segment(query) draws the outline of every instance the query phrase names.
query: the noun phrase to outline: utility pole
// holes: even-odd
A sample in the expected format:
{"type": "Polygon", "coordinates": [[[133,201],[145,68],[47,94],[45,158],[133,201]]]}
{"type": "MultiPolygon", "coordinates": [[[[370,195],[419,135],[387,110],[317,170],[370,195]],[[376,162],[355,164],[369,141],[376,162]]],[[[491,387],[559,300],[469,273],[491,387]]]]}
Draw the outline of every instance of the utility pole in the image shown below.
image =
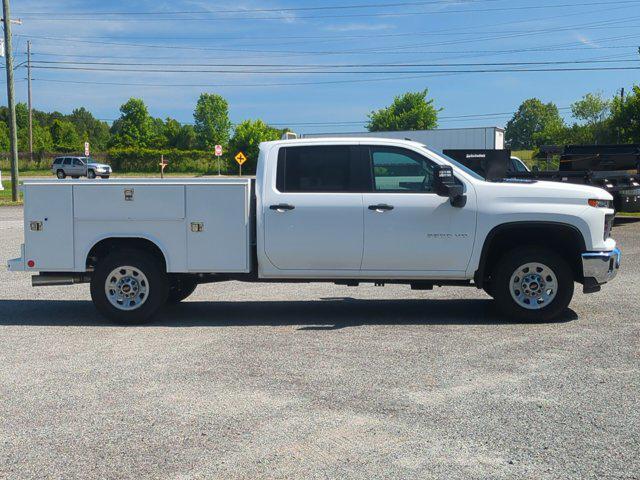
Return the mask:
{"type": "Polygon", "coordinates": [[[31,43],[30,39],[27,43],[27,61],[28,83],[28,111],[29,133],[29,145],[30,161],[33,162],[33,131],[32,108],[32,98],[31,75],[31,43]]]}
{"type": "Polygon", "coordinates": [[[17,132],[14,91],[13,64],[12,55],[11,32],[11,26],[9,0],[3,0],[3,16],[4,32],[5,54],[7,82],[7,90],[9,117],[11,164],[12,192],[12,201],[18,201],[18,155],[17,132]]]}
{"type": "Polygon", "coordinates": [[[621,99],[621,101],[624,105],[625,90],[624,86],[623,88],[622,86],[620,95],[621,99]]]}

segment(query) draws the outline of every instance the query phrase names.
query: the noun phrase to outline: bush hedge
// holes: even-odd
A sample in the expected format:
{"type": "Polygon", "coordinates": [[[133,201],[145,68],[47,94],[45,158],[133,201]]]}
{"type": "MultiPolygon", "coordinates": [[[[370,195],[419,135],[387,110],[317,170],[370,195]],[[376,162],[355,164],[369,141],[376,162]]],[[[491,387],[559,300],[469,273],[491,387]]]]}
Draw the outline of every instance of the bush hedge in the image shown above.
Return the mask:
{"type": "MultiPolygon", "coordinates": [[[[218,160],[211,151],[190,150],[121,148],[123,149],[111,149],[105,152],[92,153],[92,157],[101,162],[109,164],[116,173],[155,173],[160,171],[159,165],[162,155],[168,164],[165,169],[165,173],[189,173],[212,174],[218,172],[218,160]]],[[[30,160],[29,155],[21,152],[19,156],[19,169],[24,170],[45,170],[50,168],[53,158],[66,155],[81,155],[81,152],[71,153],[42,153],[34,154],[34,159],[30,160]]],[[[227,156],[220,157],[221,173],[226,174],[238,174],[238,164],[227,156]]],[[[9,170],[10,166],[9,155],[6,151],[0,154],[0,170],[9,170]]],[[[243,169],[243,173],[252,174],[248,169],[243,169]]]]}
{"type": "MultiPolygon", "coordinates": [[[[112,166],[114,171],[123,173],[136,172],[152,173],[159,171],[159,165],[162,155],[168,164],[164,172],[187,173],[217,173],[218,165],[218,160],[210,151],[169,149],[165,150],[128,148],[130,149],[112,149],[107,152],[105,162],[112,166]]],[[[227,157],[223,156],[220,160],[221,164],[221,174],[232,174],[237,172],[237,165],[232,165],[227,157]]]]}

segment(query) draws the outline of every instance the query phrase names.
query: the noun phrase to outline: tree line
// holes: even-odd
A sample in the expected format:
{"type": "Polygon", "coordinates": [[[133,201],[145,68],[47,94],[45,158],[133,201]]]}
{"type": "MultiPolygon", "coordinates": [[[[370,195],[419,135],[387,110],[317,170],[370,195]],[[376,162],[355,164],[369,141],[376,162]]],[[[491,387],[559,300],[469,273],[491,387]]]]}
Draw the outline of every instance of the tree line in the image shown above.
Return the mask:
{"type": "MultiPolygon", "coordinates": [[[[274,128],[261,120],[246,120],[234,127],[230,121],[228,101],[221,96],[211,93],[202,93],[195,105],[192,124],[183,123],[169,117],[163,119],[151,116],[143,99],[131,98],[120,107],[120,116],[111,125],[94,117],[84,106],[69,113],[33,111],[33,148],[36,153],[55,152],[83,152],[83,142],[90,141],[92,152],[103,152],[117,149],[131,151],[135,149],[211,152],[216,144],[222,145],[228,154],[243,150],[253,164],[256,160],[259,142],[279,139],[287,129],[274,128]]],[[[555,104],[531,98],[524,101],[507,124],[505,134],[507,144],[513,149],[534,149],[547,144],[640,143],[640,86],[634,86],[626,97],[605,98],[601,93],[588,93],[570,106],[573,122],[566,122],[555,104]]],[[[370,112],[366,129],[373,131],[420,130],[437,128],[440,111],[426,89],[397,96],[389,106],[370,112]]],[[[19,151],[29,152],[28,131],[28,111],[25,103],[18,103],[16,107],[19,151]]],[[[0,151],[9,151],[8,111],[6,107],[0,107],[0,151]]]]}
{"type": "MultiPolygon", "coordinates": [[[[92,152],[99,152],[122,149],[157,150],[212,151],[215,145],[220,144],[227,150],[244,151],[251,161],[257,157],[259,142],[279,139],[285,130],[272,127],[261,120],[246,120],[233,127],[229,117],[229,106],[227,100],[216,94],[202,93],[195,106],[193,124],[184,124],[170,117],[164,119],[151,116],[144,101],[138,98],[131,98],[120,107],[120,116],[110,125],[104,121],[97,119],[84,107],[74,109],[71,114],[33,110],[33,123],[32,132],[34,152],[42,154],[49,152],[83,152],[85,140],[90,142],[92,152]]],[[[16,107],[18,134],[18,149],[22,152],[29,152],[28,121],[27,104],[19,103],[16,107]]],[[[3,106],[0,110],[0,151],[9,151],[8,108],[3,106]]]]}
{"type": "Polygon", "coordinates": [[[597,92],[587,94],[570,106],[573,122],[569,123],[563,119],[557,106],[553,103],[545,103],[536,98],[527,99],[520,106],[506,126],[505,139],[512,149],[535,149],[545,145],[592,144],[640,143],[640,86],[634,86],[629,94],[624,97],[616,96],[610,99],[597,92]]]}
{"type": "MultiPolygon", "coordinates": [[[[624,97],[616,96],[610,99],[606,98],[599,92],[586,94],[569,107],[573,121],[567,123],[560,113],[560,109],[553,103],[546,103],[536,98],[526,99],[519,107],[507,124],[505,131],[505,141],[510,148],[520,150],[533,150],[545,145],[628,143],[640,143],[640,86],[634,86],[629,94],[624,97]]],[[[371,113],[367,127],[369,131],[388,131],[434,129],[438,127],[438,116],[442,109],[435,108],[433,99],[428,99],[428,90],[412,92],[396,97],[390,106],[371,113]]]]}

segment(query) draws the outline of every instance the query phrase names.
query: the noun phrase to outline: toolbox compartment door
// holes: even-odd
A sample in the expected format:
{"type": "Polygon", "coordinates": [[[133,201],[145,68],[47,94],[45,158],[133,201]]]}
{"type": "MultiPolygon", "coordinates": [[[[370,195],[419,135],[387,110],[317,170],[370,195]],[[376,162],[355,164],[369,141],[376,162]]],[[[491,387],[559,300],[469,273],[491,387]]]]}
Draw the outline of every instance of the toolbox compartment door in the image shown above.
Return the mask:
{"type": "Polygon", "coordinates": [[[25,184],[24,230],[25,234],[25,264],[32,260],[35,265],[26,270],[43,271],[74,271],[74,243],[72,210],[73,206],[72,185],[35,185],[25,184]]]}
{"type": "Polygon", "coordinates": [[[187,264],[189,272],[238,273],[245,273],[249,271],[249,183],[242,184],[188,185],[186,193],[188,214],[186,223],[187,247],[187,264]]]}
{"type": "Polygon", "coordinates": [[[74,215],[77,220],[98,221],[123,220],[145,221],[182,220],[185,216],[184,185],[141,185],[137,184],[99,185],[91,183],[86,185],[74,185],[74,215]]]}

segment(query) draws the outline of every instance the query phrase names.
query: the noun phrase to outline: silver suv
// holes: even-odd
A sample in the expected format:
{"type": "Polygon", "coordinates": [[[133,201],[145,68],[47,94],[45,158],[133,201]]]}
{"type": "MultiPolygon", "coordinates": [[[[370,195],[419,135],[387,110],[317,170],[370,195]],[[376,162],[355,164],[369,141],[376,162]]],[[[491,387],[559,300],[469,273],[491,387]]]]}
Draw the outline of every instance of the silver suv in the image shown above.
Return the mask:
{"type": "Polygon", "coordinates": [[[67,156],[65,157],[59,157],[55,158],[51,168],[53,174],[55,174],[59,179],[63,179],[67,176],[74,178],[78,178],[81,176],[86,176],[92,178],[100,177],[106,179],[111,175],[112,171],[111,167],[105,164],[97,163],[90,157],[67,156]]]}

